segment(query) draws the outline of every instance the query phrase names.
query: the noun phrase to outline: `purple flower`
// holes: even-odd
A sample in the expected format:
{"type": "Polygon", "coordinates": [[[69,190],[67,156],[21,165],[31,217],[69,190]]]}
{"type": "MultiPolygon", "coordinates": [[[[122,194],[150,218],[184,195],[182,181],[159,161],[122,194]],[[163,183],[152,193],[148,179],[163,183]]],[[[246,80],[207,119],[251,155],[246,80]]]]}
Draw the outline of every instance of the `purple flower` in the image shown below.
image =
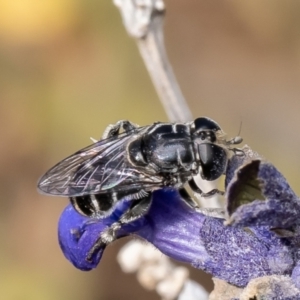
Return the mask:
{"type": "Polygon", "coordinates": [[[299,199],[292,190],[286,180],[276,168],[272,164],[259,160],[254,160],[243,166],[237,171],[235,176],[228,185],[227,190],[227,211],[230,217],[228,223],[243,226],[266,226],[275,229],[290,229],[294,226],[300,225],[300,220],[299,216],[300,208],[300,203],[299,199]]]}
{"type": "Polygon", "coordinates": [[[101,220],[101,222],[94,223],[90,223],[90,220],[80,215],[75,211],[71,205],[68,205],[61,215],[59,222],[59,242],[62,250],[68,260],[72,262],[74,266],[82,270],[89,270],[97,266],[102,256],[105,247],[99,250],[91,262],[86,260],[88,251],[92,248],[98,237],[100,232],[102,232],[106,227],[104,220],[101,220]]]}
{"type": "MultiPolygon", "coordinates": [[[[298,232],[300,207],[299,200],[293,192],[282,175],[270,164],[256,157],[251,157],[245,150],[245,158],[235,157],[229,162],[226,176],[227,220],[215,217],[216,211],[212,210],[198,209],[190,206],[183,201],[176,189],[164,189],[153,192],[151,205],[147,213],[140,218],[130,223],[122,225],[116,235],[116,239],[130,235],[135,235],[151,243],[166,255],[182,262],[188,263],[232,284],[241,287],[246,286],[250,280],[259,277],[271,275],[290,275],[299,288],[298,246],[300,241],[298,232]]],[[[90,219],[81,216],[69,205],[62,214],[59,224],[59,239],[61,247],[66,257],[79,269],[88,270],[97,267],[106,245],[101,245],[90,259],[87,259],[88,253],[103,232],[115,223],[132,202],[124,201],[117,204],[112,214],[103,219],[90,219]]]]}

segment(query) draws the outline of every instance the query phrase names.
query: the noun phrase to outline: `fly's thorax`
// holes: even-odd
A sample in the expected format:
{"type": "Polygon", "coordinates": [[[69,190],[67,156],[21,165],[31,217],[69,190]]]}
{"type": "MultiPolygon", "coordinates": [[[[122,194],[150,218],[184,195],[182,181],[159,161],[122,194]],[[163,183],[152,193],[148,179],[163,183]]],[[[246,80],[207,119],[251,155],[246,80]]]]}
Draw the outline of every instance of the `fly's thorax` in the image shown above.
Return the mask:
{"type": "Polygon", "coordinates": [[[195,160],[192,140],[191,139],[190,128],[187,124],[176,123],[172,124],[168,123],[158,123],[153,125],[143,134],[132,138],[127,147],[128,161],[134,166],[144,168],[145,171],[149,172],[153,171],[157,173],[175,173],[188,170],[191,171],[192,165],[195,160]]]}

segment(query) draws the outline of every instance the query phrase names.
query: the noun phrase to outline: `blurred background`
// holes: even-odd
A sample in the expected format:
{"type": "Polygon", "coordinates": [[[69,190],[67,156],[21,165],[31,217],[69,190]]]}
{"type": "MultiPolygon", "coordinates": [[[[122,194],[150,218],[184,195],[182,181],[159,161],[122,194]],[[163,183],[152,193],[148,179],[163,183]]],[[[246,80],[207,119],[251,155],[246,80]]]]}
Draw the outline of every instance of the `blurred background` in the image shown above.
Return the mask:
{"type": "MultiPolygon", "coordinates": [[[[143,290],[138,284],[134,275],[123,274],[116,261],[116,254],[125,241],[118,241],[107,249],[98,268],[90,272],[83,272],[76,269],[64,258],[57,241],[57,222],[61,212],[68,203],[67,199],[42,196],[36,192],[36,182],[43,173],[57,162],[90,143],[89,137],[99,138],[107,125],[121,119],[128,119],[141,125],[167,120],[133,40],[127,36],[118,11],[110,1],[90,0],[0,0],[0,207],[0,299],[52,299],[102,299],[106,300],[123,299],[159,299],[155,293],[143,290]]],[[[300,98],[300,2],[289,0],[254,0],[248,1],[200,0],[168,1],[165,22],[165,37],[168,54],[184,94],[195,116],[209,116],[217,121],[230,136],[237,136],[241,122],[244,141],[278,167],[287,178],[295,191],[300,195],[300,98]]],[[[191,269],[193,279],[201,283],[210,291],[213,287],[210,277],[200,271],[191,269]]]]}

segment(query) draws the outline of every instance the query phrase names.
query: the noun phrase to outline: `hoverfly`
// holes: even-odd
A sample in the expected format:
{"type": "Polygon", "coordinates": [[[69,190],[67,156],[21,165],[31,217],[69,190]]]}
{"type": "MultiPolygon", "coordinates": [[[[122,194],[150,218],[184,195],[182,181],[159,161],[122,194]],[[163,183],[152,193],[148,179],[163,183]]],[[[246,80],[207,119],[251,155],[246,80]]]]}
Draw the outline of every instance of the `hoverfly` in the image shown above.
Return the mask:
{"type": "Polygon", "coordinates": [[[227,141],[225,134],[217,123],[208,117],[200,117],[191,122],[185,123],[162,123],[158,122],[148,126],[140,127],[128,121],[121,120],[115,124],[107,126],[102,139],[64,159],[48,171],[38,182],[38,188],[41,193],[45,194],[69,197],[75,210],[81,214],[93,218],[100,218],[110,214],[117,202],[121,200],[135,200],[133,205],[120,219],[111,233],[104,238],[106,245],[113,237],[114,233],[119,227],[121,223],[128,223],[144,214],[150,205],[152,191],[165,187],[173,187],[178,189],[184,200],[191,205],[191,200],[183,185],[188,184],[195,193],[208,197],[217,193],[222,194],[220,190],[214,189],[205,194],[196,184],[193,178],[199,173],[204,180],[211,181],[217,179],[225,172],[230,151],[239,155],[242,151],[231,146],[242,143],[242,138],[238,136],[227,141]]]}

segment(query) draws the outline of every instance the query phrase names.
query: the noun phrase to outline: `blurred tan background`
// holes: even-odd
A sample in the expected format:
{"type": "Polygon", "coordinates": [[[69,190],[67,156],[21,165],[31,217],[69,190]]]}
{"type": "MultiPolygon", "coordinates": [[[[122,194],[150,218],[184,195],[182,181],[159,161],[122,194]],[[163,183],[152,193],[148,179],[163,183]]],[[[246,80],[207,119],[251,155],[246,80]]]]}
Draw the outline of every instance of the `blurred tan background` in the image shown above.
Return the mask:
{"type": "MultiPolygon", "coordinates": [[[[56,232],[59,215],[68,202],[67,199],[41,196],[36,191],[36,181],[48,168],[63,158],[90,143],[89,137],[99,138],[106,125],[121,119],[128,119],[142,125],[167,119],[156,95],[133,40],[128,37],[123,27],[119,13],[110,1],[92,0],[0,0],[0,206],[0,299],[46,299],[102,299],[106,300],[123,299],[158,299],[155,293],[144,291],[137,283],[133,275],[122,274],[115,258],[119,248],[125,241],[119,241],[107,249],[100,265],[94,272],[82,272],[74,268],[63,256],[58,245],[56,232]]],[[[224,130],[232,136],[236,135],[242,121],[242,132],[245,142],[275,164],[288,179],[295,191],[300,194],[300,67],[300,1],[290,0],[248,0],[170,1],[166,2],[165,34],[167,50],[180,84],[195,117],[205,115],[217,120],[224,130]]],[[[211,291],[212,285],[209,276],[194,270],[191,276],[211,291]]]]}

